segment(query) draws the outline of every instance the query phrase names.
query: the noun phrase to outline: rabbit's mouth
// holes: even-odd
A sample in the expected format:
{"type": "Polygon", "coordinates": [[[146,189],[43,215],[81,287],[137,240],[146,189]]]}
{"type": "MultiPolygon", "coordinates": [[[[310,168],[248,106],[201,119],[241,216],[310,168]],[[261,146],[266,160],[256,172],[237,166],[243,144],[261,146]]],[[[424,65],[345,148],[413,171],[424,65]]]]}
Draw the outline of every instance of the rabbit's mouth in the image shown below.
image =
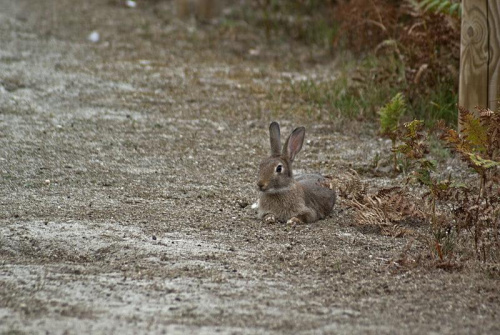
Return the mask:
{"type": "Polygon", "coordinates": [[[289,186],[285,187],[272,187],[265,189],[260,189],[261,192],[267,194],[276,194],[286,192],[290,190],[292,188],[289,186]]]}

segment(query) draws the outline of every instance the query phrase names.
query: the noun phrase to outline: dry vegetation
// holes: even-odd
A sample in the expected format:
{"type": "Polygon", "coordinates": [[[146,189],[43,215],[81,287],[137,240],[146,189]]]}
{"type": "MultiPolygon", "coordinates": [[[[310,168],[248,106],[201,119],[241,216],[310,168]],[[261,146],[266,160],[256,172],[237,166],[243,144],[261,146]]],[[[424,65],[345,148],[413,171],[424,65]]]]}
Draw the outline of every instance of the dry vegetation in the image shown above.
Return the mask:
{"type": "Polygon", "coordinates": [[[446,0],[434,1],[430,4],[409,0],[400,1],[386,0],[341,0],[337,1],[260,1],[255,16],[248,20],[264,28],[269,40],[285,35],[309,44],[312,50],[323,48],[342,63],[344,69],[335,80],[312,84],[306,87],[295,85],[295,89],[308,102],[317,103],[334,117],[344,116],[367,120],[372,120],[381,106],[398,91],[403,91],[411,107],[409,115],[434,121],[443,119],[450,124],[456,123],[456,107],[458,79],[460,29],[459,2],[446,0]],[[373,93],[374,85],[379,89],[373,93]]]}
{"type": "Polygon", "coordinates": [[[340,190],[339,195],[343,200],[343,205],[353,210],[356,224],[378,227],[381,233],[395,237],[410,236],[414,238],[410,243],[418,242],[428,247],[424,253],[412,254],[405,254],[403,265],[410,266],[423,265],[449,269],[461,269],[466,262],[475,259],[486,265],[486,270],[498,273],[500,260],[500,161],[499,157],[500,113],[486,109],[478,110],[479,118],[469,111],[461,109],[459,119],[462,129],[461,134],[441,123],[440,128],[442,141],[477,174],[466,179],[451,174],[445,175],[437,171],[444,170],[429,154],[428,130],[424,128],[423,121],[415,120],[393,128],[393,153],[398,163],[395,167],[394,173],[404,173],[406,181],[403,186],[381,187],[371,187],[354,171],[331,178],[331,186],[340,190]]]}

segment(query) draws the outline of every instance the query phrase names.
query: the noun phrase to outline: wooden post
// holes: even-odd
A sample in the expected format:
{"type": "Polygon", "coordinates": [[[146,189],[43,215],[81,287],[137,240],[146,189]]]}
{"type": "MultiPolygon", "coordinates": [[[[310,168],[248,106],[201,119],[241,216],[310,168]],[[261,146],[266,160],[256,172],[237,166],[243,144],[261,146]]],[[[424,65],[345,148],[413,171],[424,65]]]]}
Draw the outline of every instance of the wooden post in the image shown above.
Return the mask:
{"type": "Polygon", "coordinates": [[[498,110],[500,95],[500,0],[462,0],[461,46],[459,98],[459,105],[473,111],[476,106],[487,107],[493,110],[498,110]]]}
{"type": "Polygon", "coordinates": [[[459,97],[459,105],[473,111],[475,106],[481,105],[486,106],[488,99],[487,93],[488,89],[488,74],[488,37],[487,14],[487,0],[463,0],[462,5],[461,44],[460,57],[460,74],[459,97]]]}
{"type": "Polygon", "coordinates": [[[488,107],[492,110],[496,110],[500,111],[500,1],[496,0],[488,0],[488,19],[489,41],[489,48],[488,91],[488,107]]]}

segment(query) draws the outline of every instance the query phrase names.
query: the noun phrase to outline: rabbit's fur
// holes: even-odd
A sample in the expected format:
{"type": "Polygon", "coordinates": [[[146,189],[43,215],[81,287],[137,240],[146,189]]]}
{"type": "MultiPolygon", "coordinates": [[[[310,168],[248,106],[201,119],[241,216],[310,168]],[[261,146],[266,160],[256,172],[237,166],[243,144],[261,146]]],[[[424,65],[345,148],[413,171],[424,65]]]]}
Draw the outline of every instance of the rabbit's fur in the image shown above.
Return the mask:
{"type": "Polygon", "coordinates": [[[318,174],[309,174],[301,175],[294,179],[292,168],[292,164],[297,153],[301,150],[305,135],[305,127],[298,127],[290,134],[281,150],[279,123],[272,122],[269,128],[271,148],[271,156],[262,161],[259,168],[259,177],[257,185],[261,194],[259,201],[258,216],[268,222],[279,221],[297,223],[301,222],[308,223],[316,221],[325,217],[331,212],[336,200],[336,195],[334,191],[322,185],[324,177],[318,174]]]}

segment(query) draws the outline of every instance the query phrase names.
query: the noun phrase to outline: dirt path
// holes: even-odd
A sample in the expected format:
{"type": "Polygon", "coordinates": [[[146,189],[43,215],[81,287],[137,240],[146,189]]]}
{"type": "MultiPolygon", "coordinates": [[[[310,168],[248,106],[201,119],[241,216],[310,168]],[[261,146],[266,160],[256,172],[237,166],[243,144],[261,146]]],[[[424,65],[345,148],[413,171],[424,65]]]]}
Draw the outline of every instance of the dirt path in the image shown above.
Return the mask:
{"type": "Polygon", "coordinates": [[[307,144],[298,159],[297,168],[331,173],[366,163],[387,145],[365,132],[341,131],[338,123],[325,117],[315,120],[307,115],[292,115],[293,105],[273,111],[273,89],[294,79],[335,77],[335,65],[304,46],[291,43],[266,43],[262,33],[241,22],[202,26],[175,21],[171,1],[140,1],[137,9],[126,8],[121,1],[54,1],[0,0],[0,333],[5,334],[44,333],[57,334],[218,333],[225,334],[280,333],[473,334],[500,333],[500,283],[483,272],[467,268],[457,272],[423,268],[401,269],[394,262],[409,243],[408,238],[395,238],[357,227],[340,203],[332,217],[319,223],[292,228],[284,225],[262,225],[251,206],[257,196],[254,185],[258,161],[268,153],[267,128],[270,120],[279,117],[286,132],[299,123],[307,126],[307,144]],[[93,30],[101,34],[97,44],[86,39],[93,30]]]}

